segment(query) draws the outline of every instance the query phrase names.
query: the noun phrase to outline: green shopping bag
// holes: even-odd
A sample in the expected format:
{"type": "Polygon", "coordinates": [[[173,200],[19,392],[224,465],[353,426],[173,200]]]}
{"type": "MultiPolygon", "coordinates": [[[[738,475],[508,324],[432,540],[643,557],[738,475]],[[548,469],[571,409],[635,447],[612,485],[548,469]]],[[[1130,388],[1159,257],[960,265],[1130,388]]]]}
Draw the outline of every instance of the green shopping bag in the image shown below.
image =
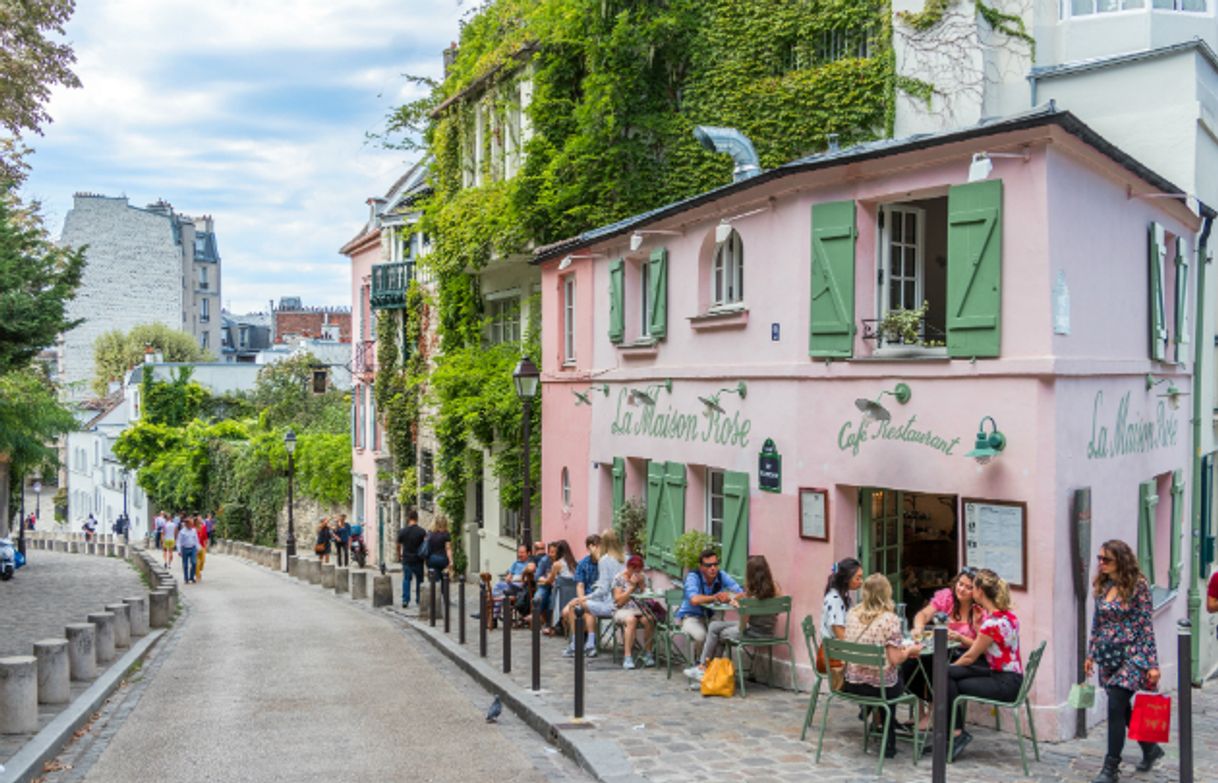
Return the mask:
{"type": "Polygon", "coordinates": [[[1075,709],[1088,709],[1094,706],[1095,700],[1095,686],[1085,683],[1073,684],[1068,697],[1068,704],[1075,709]]]}

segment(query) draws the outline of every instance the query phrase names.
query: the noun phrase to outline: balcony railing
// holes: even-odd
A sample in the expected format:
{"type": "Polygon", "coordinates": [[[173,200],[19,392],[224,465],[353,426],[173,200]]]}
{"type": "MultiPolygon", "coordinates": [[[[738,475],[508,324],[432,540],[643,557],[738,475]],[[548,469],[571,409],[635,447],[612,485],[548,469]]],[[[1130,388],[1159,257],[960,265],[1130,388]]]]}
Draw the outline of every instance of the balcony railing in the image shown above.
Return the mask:
{"type": "Polygon", "coordinates": [[[370,303],[374,309],[400,309],[405,307],[407,287],[414,276],[414,262],[400,262],[372,265],[370,303]]]}
{"type": "Polygon", "coordinates": [[[887,333],[881,327],[882,319],[861,319],[861,324],[863,328],[862,339],[875,342],[877,349],[885,346],[938,347],[945,345],[946,339],[946,333],[935,327],[927,324],[924,317],[918,323],[916,330],[916,340],[910,341],[904,335],[887,333]]]}
{"type": "Polygon", "coordinates": [[[376,341],[366,340],[368,341],[358,341],[355,346],[355,352],[354,369],[357,374],[372,374],[376,372],[376,341]]]}

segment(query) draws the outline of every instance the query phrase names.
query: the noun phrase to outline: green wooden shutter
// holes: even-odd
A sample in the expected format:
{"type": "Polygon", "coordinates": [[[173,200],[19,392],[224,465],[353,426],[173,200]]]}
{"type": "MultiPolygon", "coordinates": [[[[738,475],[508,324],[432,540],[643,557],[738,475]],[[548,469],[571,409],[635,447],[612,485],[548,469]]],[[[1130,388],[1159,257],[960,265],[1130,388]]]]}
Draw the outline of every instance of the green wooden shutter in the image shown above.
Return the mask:
{"type": "Polygon", "coordinates": [[[665,559],[666,569],[670,574],[681,576],[681,567],[677,562],[673,551],[677,540],[685,531],[685,509],[686,469],[684,464],[672,462],[664,464],[665,472],[665,494],[667,515],[665,520],[666,528],[664,536],[667,548],[665,559]]]}
{"type": "Polygon", "coordinates": [[[855,330],[854,316],[855,270],[855,204],[851,200],[813,205],[812,210],[812,248],[809,353],[815,357],[848,358],[852,356],[855,330]]]}
{"type": "Polygon", "coordinates": [[[948,201],[947,300],[948,311],[946,317],[948,354],[954,357],[997,357],[1000,353],[1002,222],[1002,180],[987,180],[949,188],[948,201]]]}
{"type": "Polygon", "coordinates": [[[649,263],[650,267],[649,278],[649,301],[651,305],[651,312],[649,322],[649,332],[651,337],[658,340],[665,338],[666,330],[667,276],[666,272],[668,256],[666,248],[659,248],[652,252],[649,263]]]}
{"type": "Polygon", "coordinates": [[[1186,352],[1183,347],[1189,343],[1188,327],[1188,296],[1189,264],[1186,255],[1183,250],[1183,240],[1178,238],[1176,242],[1175,265],[1175,333],[1174,337],[1175,353],[1174,359],[1176,363],[1186,363],[1188,358],[1186,352]]]}
{"type": "Polygon", "coordinates": [[[1171,532],[1169,562],[1168,589],[1174,590],[1179,587],[1182,564],[1181,532],[1184,503],[1183,499],[1185,484],[1182,470],[1174,470],[1172,477],[1172,485],[1171,532]]]}
{"type": "Polygon", "coordinates": [[[1148,583],[1153,585],[1155,581],[1154,570],[1155,511],[1158,501],[1156,490],[1156,483],[1153,479],[1139,484],[1139,512],[1137,557],[1139,566],[1148,583]]]}
{"type": "Polygon", "coordinates": [[[625,459],[618,457],[614,457],[612,467],[612,504],[614,528],[620,535],[621,531],[618,522],[618,513],[625,503],[625,459]]]}
{"type": "Polygon", "coordinates": [[[665,547],[665,539],[667,531],[667,502],[664,463],[649,462],[647,466],[647,482],[648,488],[647,501],[646,556],[650,567],[667,570],[666,557],[672,559],[671,542],[665,547]]]}
{"type": "Polygon", "coordinates": [[[1167,331],[1165,307],[1164,274],[1164,256],[1166,252],[1165,233],[1162,225],[1151,222],[1148,232],[1149,249],[1150,301],[1150,355],[1152,359],[1161,361],[1165,359],[1165,350],[1167,339],[1167,331]]]}
{"type": "Polygon", "coordinates": [[[748,555],[749,533],[749,474],[741,472],[725,472],[723,484],[724,506],[722,553],[721,558],[724,570],[739,581],[744,578],[745,566],[748,555]]]}
{"type": "Polygon", "coordinates": [[[609,339],[614,343],[621,343],[624,337],[624,260],[619,258],[612,261],[609,266],[610,290],[609,339]]]}

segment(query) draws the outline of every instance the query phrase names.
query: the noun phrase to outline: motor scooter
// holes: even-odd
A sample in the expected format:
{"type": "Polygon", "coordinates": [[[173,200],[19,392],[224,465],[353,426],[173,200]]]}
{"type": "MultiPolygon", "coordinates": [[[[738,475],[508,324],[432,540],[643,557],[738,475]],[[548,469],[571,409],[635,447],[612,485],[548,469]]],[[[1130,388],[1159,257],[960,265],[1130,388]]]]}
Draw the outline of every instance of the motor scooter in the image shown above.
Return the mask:
{"type": "Polygon", "coordinates": [[[0,538],[0,581],[9,581],[14,575],[16,570],[24,565],[25,559],[23,555],[14,547],[10,538],[0,538]]]}
{"type": "Polygon", "coordinates": [[[367,552],[361,533],[357,533],[353,531],[349,541],[350,551],[350,555],[361,568],[365,568],[367,552]]]}

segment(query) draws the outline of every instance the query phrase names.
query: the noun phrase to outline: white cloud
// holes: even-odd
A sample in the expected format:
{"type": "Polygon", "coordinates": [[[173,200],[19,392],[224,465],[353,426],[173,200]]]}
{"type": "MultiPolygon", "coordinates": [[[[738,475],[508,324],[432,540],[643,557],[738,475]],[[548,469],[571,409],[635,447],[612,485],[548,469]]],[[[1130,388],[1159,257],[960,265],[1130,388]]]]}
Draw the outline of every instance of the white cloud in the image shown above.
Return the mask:
{"type": "Polygon", "coordinates": [[[422,89],[402,77],[406,73],[439,77],[441,50],[457,37],[457,19],[469,8],[456,0],[213,0],[208,3],[142,0],[108,0],[104,3],[81,3],[68,29],[84,89],[55,91],[49,109],[55,121],[38,141],[27,193],[42,200],[56,233],[76,190],[128,195],[138,205],[164,197],[185,213],[214,215],[223,263],[223,300],[237,311],[265,308],[266,300],[298,294],[311,304],[350,304],[347,264],[336,250],[364,225],[366,197],[383,193],[410,162],[403,154],[366,144],[365,133],[379,130],[393,106],[422,95],[422,89]]]}

